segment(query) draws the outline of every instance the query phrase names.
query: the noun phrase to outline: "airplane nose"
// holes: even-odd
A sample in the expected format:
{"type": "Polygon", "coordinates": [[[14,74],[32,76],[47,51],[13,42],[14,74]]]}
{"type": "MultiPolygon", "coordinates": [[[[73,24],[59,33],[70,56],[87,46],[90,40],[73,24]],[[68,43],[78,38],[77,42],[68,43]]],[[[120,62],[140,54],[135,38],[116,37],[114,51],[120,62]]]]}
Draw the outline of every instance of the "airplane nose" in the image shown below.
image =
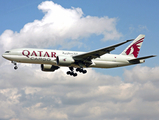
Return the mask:
{"type": "Polygon", "coordinates": [[[7,57],[3,54],[2,57],[5,58],[7,57]]]}
{"type": "Polygon", "coordinates": [[[7,51],[1,56],[4,58],[9,60],[10,59],[10,55],[9,52],[11,51],[7,51]]]}
{"type": "Polygon", "coordinates": [[[1,56],[6,59],[8,58],[8,55],[4,54],[1,56]]]}

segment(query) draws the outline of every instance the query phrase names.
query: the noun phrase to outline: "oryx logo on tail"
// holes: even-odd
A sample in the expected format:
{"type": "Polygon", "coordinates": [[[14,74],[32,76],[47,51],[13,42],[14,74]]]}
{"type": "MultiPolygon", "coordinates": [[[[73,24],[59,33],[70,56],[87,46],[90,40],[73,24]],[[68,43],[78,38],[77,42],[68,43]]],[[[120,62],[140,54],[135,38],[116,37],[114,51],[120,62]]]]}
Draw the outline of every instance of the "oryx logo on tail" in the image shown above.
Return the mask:
{"type": "Polygon", "coordinates": [[[127,54],[125,55],[133,54],[136,59],[138,55],[142,44],[141,43],[143,42],[144,38],[142,38],[136,42],[127,49],[125,53],[127,54]]]}
{"type": "Polygon", "coordinates": [[[140,34],[127,48],[120,54],[123,55],[127,55],[128,56],[137,58],[138,55],[141,47],[144,39],[145,37],[145,35],[140,34]]]}

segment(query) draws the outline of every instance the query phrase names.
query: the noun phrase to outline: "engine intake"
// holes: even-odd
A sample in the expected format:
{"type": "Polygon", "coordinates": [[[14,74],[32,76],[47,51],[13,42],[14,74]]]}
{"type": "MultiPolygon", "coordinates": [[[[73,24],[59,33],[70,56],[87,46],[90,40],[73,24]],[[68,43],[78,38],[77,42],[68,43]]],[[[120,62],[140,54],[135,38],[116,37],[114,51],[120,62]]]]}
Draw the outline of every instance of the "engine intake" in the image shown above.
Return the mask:
{"type": "Polygon", "coordinates": [[[50,71],[54,72],[56,70],[60,68],[57,66],[46,64],[41,64],[41,70],[44,71],[50,71]]]}
{"type": "Polygon", "coordinates": [[[73,58],[70,56],[57,56],[56,60],[57,64],[57,65],[64,66],[68,66],[75,62],[73,58]]]}

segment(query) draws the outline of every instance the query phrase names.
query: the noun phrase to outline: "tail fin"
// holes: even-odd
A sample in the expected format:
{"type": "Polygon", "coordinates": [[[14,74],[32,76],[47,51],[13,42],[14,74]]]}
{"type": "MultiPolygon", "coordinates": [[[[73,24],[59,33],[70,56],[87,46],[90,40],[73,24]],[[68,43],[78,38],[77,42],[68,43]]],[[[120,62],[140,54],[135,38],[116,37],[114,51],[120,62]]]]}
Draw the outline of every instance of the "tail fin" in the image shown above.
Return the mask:
{"type": "Polygon", "coordinates": [[[137,58],[138,55],[141,47],[144,39],[145,37],[145,35],[140,34],[127,48],[120,54],[122,55],[126,55],[137,58]]]}

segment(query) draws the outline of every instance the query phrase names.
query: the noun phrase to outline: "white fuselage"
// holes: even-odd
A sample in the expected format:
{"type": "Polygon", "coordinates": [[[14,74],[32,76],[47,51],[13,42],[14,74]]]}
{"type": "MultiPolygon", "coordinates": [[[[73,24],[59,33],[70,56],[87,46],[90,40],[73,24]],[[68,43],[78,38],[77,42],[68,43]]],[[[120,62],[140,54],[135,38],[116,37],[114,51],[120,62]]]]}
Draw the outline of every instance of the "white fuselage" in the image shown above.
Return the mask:
{"type": "MultiPolygon", "coordinates": [[[[84,52],[70,51],[59,50],[41,49],[21,48],[23,49],[16,49],[8,51],[5,51],[7,52],[3,54],[3,57],[11,61],[13,61],[23,63],[43,64],[49,64],[51,65],[58,66],[56,60],[57,56],[73,56],[81,54],[85,53],[84,52]]],[[[128,60],[135,58],[133,57],[123,55],[107,54],[104,55],[100,56],[100,58],[94,59],[92,59],[92,64],[88,67],[105,68],[110,68],[123,66],[132,65],[128,60]]],[[[79,67],[79,66],[73,63],[69,66],[75,67],[79,67]]],[[[68,65],[67,67],[69,67],[68,65]]]]}

